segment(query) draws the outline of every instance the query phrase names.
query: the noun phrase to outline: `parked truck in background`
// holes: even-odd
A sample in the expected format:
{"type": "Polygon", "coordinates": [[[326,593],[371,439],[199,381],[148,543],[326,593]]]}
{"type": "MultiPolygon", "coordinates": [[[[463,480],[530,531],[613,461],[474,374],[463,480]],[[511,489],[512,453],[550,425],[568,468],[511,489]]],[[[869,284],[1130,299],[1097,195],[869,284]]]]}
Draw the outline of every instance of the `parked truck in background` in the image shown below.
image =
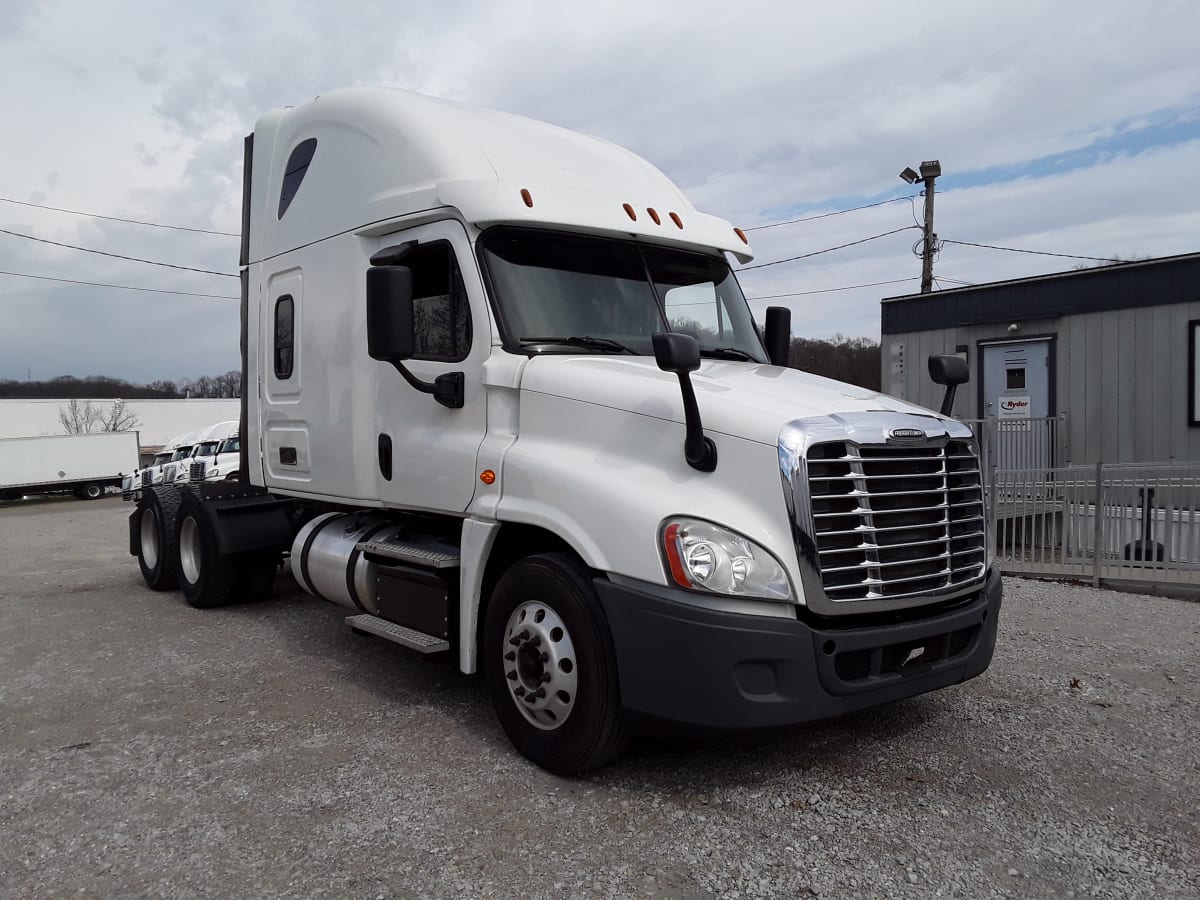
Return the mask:
{"type": "Polygon", "coordinates": [[[27,437],[0,439],[0,500],[13,499],[28,495],[59,493],[73,493],[81,499],[99,499],[107,486],[120,486],[124,475],[138,466],[139,439],[137,432],[105,432],[91,434],[27,437]]]}
{"type": "Polygon", "coordinates": [[[236,480],[240,458],[240,445],[238,438],[240,423],[234,420],[218,423],[203,430],[189,468],[187,480],[195,482],[207,480],[236,480]]]}
{"type": "Polygon", "coordinates": [[[1002,593],[988,547],[978,453],[970,429],[934,411],[784,367],[790,332],[787,310],[771,309],[760,335],[727,258],[753,259],[746,235],[722,219],[699,213],[660,171],[620,147],[526,119],[395,90],[354,87],[262,116],[245,143],[241,269],[242,404],[240,482],[157,486],[143,491],[130,521],[130,546],[151,589],[179,588],[192,606],[210,607],[267,594],[283,556],[304,591],[349,609],[349,627],[424,652],[449,651],[462,673],[482,671],[499,723],[520,752],[551,771],[573,773],[599,766],[619,752],[631,731],[656,722],[715,730],[772,727],[831,717],[961,682],[983,672],[992,657],[1002,593]]]}

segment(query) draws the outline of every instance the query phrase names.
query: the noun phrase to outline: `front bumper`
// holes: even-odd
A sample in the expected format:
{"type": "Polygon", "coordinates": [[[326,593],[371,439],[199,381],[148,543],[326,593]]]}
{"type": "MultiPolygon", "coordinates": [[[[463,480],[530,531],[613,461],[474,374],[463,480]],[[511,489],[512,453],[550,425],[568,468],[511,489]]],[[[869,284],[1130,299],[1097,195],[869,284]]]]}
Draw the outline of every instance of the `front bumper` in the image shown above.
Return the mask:
{"type": "Polygon", "coordinates": [[[837,716],[963,682],[983,672],[990,663],[995,645],[1002,592],[999,574],[993,570],[980,590],[949,610],[918,618],[915,609],[905,620],[857,627],[811,626],[802,621],[709,610],[668,596],[693,596],[674,589],[665,596],[598,579],[595,584],[610,626],[617,656],[623,707],[639,717],[714,729],[742,729],[782,726],[837,716]]]}

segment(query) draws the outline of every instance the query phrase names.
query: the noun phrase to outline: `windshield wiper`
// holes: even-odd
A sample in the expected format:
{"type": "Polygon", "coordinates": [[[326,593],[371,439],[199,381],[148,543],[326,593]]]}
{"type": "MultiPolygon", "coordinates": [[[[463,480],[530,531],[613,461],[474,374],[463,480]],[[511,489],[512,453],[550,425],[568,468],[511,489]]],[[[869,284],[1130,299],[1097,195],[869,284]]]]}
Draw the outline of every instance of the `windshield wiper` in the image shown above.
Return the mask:
{"type": "Polygon", "coordinates": [[[632,355],[637,355],[634,350],[614,340],[588,336],[573,336],[571,337],[523,337],[518,340],[522,344],[550,343],[571,346],[575,346],[599,350],[605,349],[612,350],[632,355]]]}
{"type": "Polygon", "coordinates": [[[700,356],[705,357],[751,361],[757,361],[753,356],[740,349],[732,347],[722,347],[720,348],[700,348],[700,356]]]}

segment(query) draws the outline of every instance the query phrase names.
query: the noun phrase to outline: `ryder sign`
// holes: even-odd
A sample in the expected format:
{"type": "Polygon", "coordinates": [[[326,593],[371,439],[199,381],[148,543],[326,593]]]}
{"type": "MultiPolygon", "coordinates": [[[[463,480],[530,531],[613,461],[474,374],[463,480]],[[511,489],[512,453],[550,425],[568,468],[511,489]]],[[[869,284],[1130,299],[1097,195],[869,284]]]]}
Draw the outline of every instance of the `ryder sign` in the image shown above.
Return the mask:
{"type": "Polygon", "coordinates": [[[998,409],[998,417],[1003,420],[1008,419],[1030,419],[1030,396],[1008,396],[999,398],[998,409]]]}

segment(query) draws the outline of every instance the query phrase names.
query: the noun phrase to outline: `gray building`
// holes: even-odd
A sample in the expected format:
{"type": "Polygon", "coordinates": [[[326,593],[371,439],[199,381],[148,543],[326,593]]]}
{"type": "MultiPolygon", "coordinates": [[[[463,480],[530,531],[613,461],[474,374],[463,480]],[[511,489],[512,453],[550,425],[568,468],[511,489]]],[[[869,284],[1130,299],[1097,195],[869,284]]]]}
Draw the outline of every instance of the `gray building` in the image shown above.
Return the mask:
{"type": "Polygon", "coordinates": [[[959,390],[953,412],[956,418],[1017,420],[1012,428],[1022,428],[1019,419],[1061,416],[1065,421],[1044,464],[1200,461],[1200,252],[886,299],[882,300],[882,383],[884,392],[937,409],[943,391],[929,380],[926,361],[930,354],[960,354],[968,360],[972,382],[959,390]]]}

